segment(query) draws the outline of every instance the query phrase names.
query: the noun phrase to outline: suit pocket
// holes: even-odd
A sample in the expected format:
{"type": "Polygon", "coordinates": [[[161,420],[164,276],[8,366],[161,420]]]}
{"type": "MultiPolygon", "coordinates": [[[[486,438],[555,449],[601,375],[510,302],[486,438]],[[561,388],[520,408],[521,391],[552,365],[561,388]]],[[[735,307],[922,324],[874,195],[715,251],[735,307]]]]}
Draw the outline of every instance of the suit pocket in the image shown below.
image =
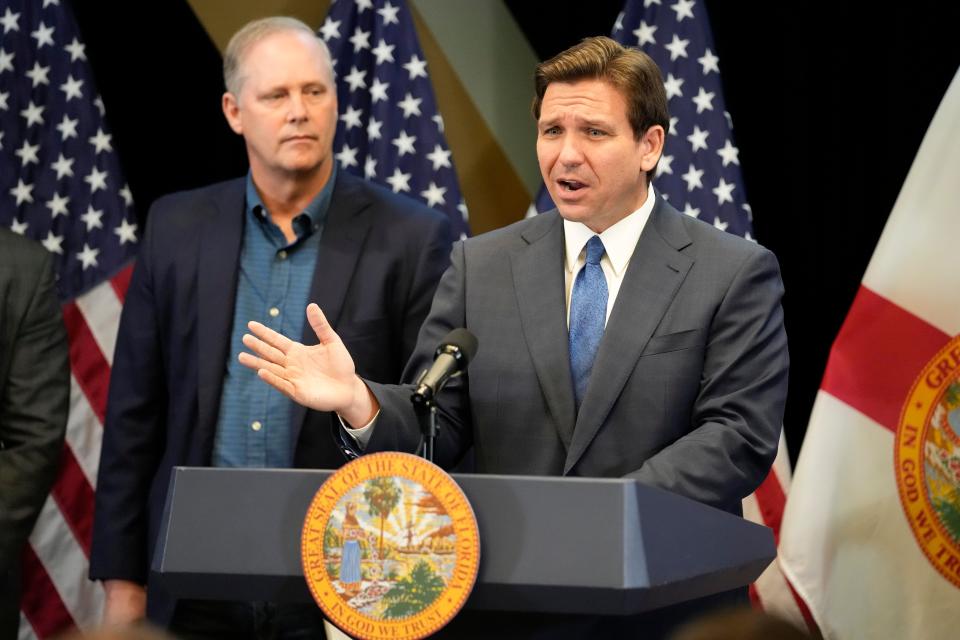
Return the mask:
{"type": "Polygon", "coordinates": [[[694,329],[662,335],[656,335],[651,338],[641,356],[646,356],[688,349],[701,346],[703,345],[705,334],[704,330],[700,329],[694,329]]]}

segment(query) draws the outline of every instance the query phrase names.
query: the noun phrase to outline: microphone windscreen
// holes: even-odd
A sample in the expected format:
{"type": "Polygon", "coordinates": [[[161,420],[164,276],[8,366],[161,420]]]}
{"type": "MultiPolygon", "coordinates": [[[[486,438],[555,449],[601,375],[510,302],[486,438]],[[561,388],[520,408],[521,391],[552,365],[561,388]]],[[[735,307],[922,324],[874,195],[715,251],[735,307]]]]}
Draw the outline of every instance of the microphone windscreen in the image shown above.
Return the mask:
{"type": "Polygon", "coordinates": [[[457,347],[461,352],[463,359],[463,366],[466,366],[473,358],[478,348],[478,339],[470,332],[464,328],[457,328],[449,332],[442,342],[442,346],[450,346],[457,347]]]}

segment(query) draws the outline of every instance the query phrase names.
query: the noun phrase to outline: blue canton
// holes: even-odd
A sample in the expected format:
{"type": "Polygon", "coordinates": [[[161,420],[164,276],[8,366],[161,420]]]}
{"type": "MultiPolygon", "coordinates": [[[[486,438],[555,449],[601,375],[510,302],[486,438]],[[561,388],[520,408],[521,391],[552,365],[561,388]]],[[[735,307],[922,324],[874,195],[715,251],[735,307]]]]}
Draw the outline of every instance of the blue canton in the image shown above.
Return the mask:
{"type": "Polygon", "coordinates": [[[293,402],[277,391],[259,381],[255,372],[239,364],[235,355],[245,350],[241,341],[249,320],[255,320],[285,335],[299,338],[304,331],[305,313],[320,246],[320,239],[336,177],[336,168],[325,187],[293,222],[296,239],[289,244],[279,227],[271,221],[249,175],[247,180],[245,222],[231,340],[211,464],[218,467],[246,467],[289,468],[293,463],[292,420],[293,402]]]}

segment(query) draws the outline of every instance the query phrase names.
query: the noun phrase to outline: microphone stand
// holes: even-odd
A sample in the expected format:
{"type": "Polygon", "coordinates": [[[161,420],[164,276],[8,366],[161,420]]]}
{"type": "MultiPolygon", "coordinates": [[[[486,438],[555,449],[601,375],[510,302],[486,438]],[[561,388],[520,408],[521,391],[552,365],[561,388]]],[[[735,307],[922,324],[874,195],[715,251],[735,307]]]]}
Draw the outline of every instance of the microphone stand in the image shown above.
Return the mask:
{"type": "MultiPolygon", "coordinates": [[[[421,387],[411,398],[415,413],[418,419],[423,443],[422,457],[430,462],[434,462],[434,444],[438,430],[437,421],[437,405],[433,394],[430,389],[421,387]]],[[[421,380],[427,372],[424,371],[421,380]]]]}

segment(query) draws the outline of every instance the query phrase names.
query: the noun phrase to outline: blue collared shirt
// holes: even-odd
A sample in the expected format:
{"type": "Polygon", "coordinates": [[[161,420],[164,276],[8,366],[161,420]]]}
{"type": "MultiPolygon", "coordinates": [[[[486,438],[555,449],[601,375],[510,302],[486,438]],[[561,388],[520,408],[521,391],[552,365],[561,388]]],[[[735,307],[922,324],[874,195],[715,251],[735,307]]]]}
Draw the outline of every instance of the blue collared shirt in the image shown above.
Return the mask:
{"type": "Polygon", "coordinates": [[[245,224],[230,345],[212,456],[212,465],[218,467],[254,467],[289,468],[293,463],[292,423],[293,402],[258,379],[255,372],[239,364],[237,354],[244,350],[241,337],[247,332],[247,321],[255,320],[287,336],[300,339],[305,325],[305,312],[320,246],[320,240],[336,176],[336,167],[325,187],[292,222],[296,239],[289,244],[279,227],[272,221],[255,188],[251,176],[247,175],[245,224]]]}

